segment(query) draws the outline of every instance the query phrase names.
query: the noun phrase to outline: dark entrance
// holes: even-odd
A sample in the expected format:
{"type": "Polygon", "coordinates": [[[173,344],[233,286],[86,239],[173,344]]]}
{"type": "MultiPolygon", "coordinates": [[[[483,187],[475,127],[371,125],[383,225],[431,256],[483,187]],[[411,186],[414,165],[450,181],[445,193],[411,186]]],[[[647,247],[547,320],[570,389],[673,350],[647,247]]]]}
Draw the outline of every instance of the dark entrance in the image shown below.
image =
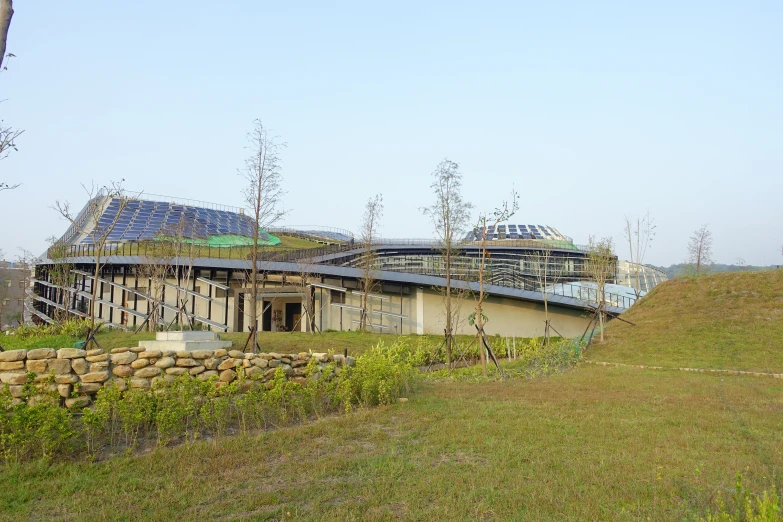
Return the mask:
{"type": "Polygon", "coordinates": [[[245,307],[245,293],[238,293],[236,298],[237,306],[238,319],[237,326],[237,331],[240,332],[244,331],[245,307]]]}
{"type": "Polygon", "coordinates": [[[300,301],[296,303],[286,303],[285,308],[285,326],[287,331],[291,331],[294,329],[301,330],[301,321],[302,305],[300,301]]]}
{"type": "Polygon", "coordinates": [[[272,303],[263,301],[261,305],[263,310],[262,315],[262,331],[272,332],[272,303]]]}

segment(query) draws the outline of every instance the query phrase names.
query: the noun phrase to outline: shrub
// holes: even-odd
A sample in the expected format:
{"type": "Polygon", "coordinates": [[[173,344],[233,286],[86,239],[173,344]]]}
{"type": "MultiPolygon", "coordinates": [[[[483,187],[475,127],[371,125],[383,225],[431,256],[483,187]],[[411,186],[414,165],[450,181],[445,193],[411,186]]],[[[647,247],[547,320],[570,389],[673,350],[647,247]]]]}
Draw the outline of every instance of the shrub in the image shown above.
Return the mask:
{"type": "Polygon", "coordinates": [[[707,518],[700,518],[700,522],[776,522],[782,520],[778,494],[773,486],[759,495],[750,494],[742,483],[742,476],[738,472],[736,482],[734,496],[731,507],[727,507],[721,497],[718,502],[718,510],[714,513],[708,511],[707,518]]]}
{"type": "Polygon", "coordinates": [[[358,358],[356,366],[345,370],[345,374],[338,386],[338,390],[344,408],[349,411],[353,405],[368,406],[373,406],[392,403],[413,387],[416,376],[416,372],[410,362],[411,358],[410,352],[396,343],[387,349],[381,341],[379,344],[358,358]]]}

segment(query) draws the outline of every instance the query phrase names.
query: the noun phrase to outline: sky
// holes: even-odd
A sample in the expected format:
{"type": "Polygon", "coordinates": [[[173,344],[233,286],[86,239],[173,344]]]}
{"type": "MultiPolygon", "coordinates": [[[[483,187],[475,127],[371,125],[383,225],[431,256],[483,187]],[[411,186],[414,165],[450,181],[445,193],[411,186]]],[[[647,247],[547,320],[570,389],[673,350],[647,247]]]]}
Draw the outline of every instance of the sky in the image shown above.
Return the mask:
{"type": "Polygon", "coordinates": [[[434,237],[433,227],[419,209],[432,203],[431,172],[444,157],[461,164],[464,197],[475,205],[475,215],[495,209],[515,187],[521,199],[514,223],[551,225],[581,244],[591,236],[613,236],[620,258],[629,258],[623,237],[624,220],[650,213],[658,228],[644,261],[661,266],[684,261],[689,236],[704,223],[712,230],[715,262],[782,265],[783,223],[783,2],[619,2],[300,2],[224,1],[49,2],[30,0],[16,3],[6,51],[16,54],[0,77],[0,119],[24,131],[16,151],[0,162],[0,181],[23,184],[17,190],[0,192],[0,248],[13,260],[23,248],[41,254],[49,236],[60,236],[68,226],[51,207],[60,200],[81,208],[87,197],[82,185],[122,180],[128,190],[241,206],[244,181],[237,173],[247,155],[246,134],[257,117],[286,144],[282,157],[287,225],[325,225],[357,231],[366,199],[381,192],[385,207],[380,233],[383,237],[434,237]]]}

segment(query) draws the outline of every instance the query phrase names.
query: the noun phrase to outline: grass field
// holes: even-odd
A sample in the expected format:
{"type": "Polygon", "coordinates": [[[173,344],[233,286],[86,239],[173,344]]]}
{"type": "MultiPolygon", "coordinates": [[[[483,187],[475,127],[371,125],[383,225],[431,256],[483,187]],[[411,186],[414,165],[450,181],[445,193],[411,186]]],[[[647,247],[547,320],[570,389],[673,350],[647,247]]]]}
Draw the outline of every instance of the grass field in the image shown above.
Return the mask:
{"type": "MultiPolygon", "coordinates": [[[[349,355],[358,355],[382,341],[388,345],[394,342],[397,336],[362,332],[338,332],[328,331],[321,334],[315,334],[296,332],[259,332],[259,343],[263,350],[284,353],[297,353],[303,351],[343,353],[347,348],[349,355]]],[[[79,339],[64,335],[22,339],[15,336],[0,336],[0,344],[5,349],[29,349],[46,347],[55,348],[73,347],[79,339]]],[[[120,331],[100,332],[97,337],[99,343],[106,351],[113,348],[137,346],[140,340],[151,340],[155,338],[155,332],[142,332],[138,334],[120,331]]],[[[243,348],[248,338],[248,333],[220,333],[221,339],[232,341],[234,347],[243,348]]],[[[412,341],[422,339],[436,347],[441,343],[442,338],[435,335],[418,336],[410,335],[404,337],[412,341]]],[[[457,341],[466,346],[472,339],[466,336],[457,336],[457,341]]]]}
{"type": "Polygon", "coordinates": [[[0,476],[0,506],[3,520],[129,520],[133,519],[310,520],[673,520],[711,508],[716,494],[731,492],[736,472],[742,472],[749,488],[758,491],[779,482],[783,459],[783,425],[780,414],[783,383],[775,380],[584,366],[568,374],[533,380],[427,383],[408,402],[273,432],[181,446],[139,457],[119,458],[103,463],[30,464],[5,470],[0,476]]]}
{"type": "MultiPolygon", "coordinates": [[[[490,378],[424,380],[408,402],[331,417],[292,428],[194,443],[104,462],[27,463],[4,469],[0,475],[0,520],[175,520],[685,520],[715,508],[717,498],[731,499],[738,472],[751,492],[783,487],[783,380],[761,377],[729,376],[580,364],[572,371],[544,378],[499,380],[490,378]]],[[[730,274],[666,283],[627,314],[637,327],[613,323],[608,342],[591,347],[588,358],[630,363],[741,369],[780,369],[780,320],[770,321],[780,306],[781,273],[730,274]]],[[[329,333],[317,341],[308,334],[271,334],[261,340],[277,346],[288,336],[302,350],[316,342],[359,347],[376,341],[370,335],[329,333]]]]}
{"type": "Polygon", "coordinates": [[[783,270],[740,273],[722,273],[696,278],[680,278],[662,284],[622,316],[637,326],[614,321],[607,330],[607,342],[592,349],[588,355],[589,359],[636,364],[742,370],[777,373],[783,372],[783,270]]]}

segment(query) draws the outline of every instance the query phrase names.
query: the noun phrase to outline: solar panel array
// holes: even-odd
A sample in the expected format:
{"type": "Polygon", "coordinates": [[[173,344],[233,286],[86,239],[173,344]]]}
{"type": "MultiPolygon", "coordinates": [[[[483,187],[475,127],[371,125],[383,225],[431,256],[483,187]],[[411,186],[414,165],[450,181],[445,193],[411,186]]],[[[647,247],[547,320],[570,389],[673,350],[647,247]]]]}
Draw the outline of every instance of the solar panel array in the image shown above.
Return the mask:
{"type": "MultiPolygon", "coordinates": [[[[487,229],[487,236],[490,240],[509,239],[528,239],[551,240],[569,240],[553,227],[540,225],[524,225],[516,224],[502,223],[495,226],[489,226],[487,229]]],[[[468,234],[468,240],[477,239],[480,235],[480,231],[476,230],[468,234]]]]}
{"type": "MultiPolygon", "coordinates": [[[[233,212],[164,202],[144,200],[130,200],[122,210],[120,199],[114,197],[105,208],[96,226],[97,237],[109,231],[107,242],[150,240],[160,236],[180,236],[195,239],[205,239],[210,236],[227,234],[253,237],[254,223],[250,217],[233,212]]],[[[88,235],[79,243],[88,245],[93,243],[92,237],[88,235]]],[[[268,239],[267,234],[262,234],[262,239],[268,239]]]]}
{"type": "Polygon", "coordinates": [[[342,233],[333,231],[315,230],[300,230],[301,233],[323,238],[346,242],[350,242],[353,238],[352,237],[342,233]]]}

